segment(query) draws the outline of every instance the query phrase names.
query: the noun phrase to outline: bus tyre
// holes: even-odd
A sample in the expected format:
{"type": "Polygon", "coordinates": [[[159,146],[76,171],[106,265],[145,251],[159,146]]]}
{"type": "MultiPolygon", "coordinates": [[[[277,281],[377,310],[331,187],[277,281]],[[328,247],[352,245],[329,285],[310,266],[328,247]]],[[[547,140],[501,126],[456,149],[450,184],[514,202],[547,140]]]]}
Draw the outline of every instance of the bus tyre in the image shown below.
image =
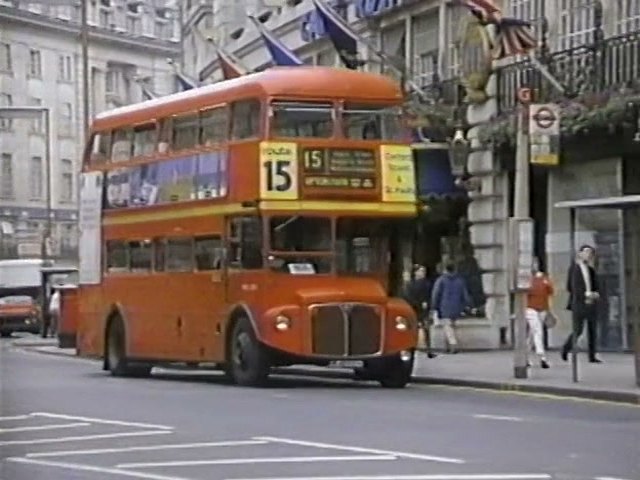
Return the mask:
{"type": "Polygon", "coordinates": [[[383,388],[397,389],[404,388],[410,382],[413,369],[414,357],[412,356],[410,360],[404,361],[398,356],[393,356],[395,357],[386,358],[381,365],[381,369],[378,380],[383,388]]]}
{"type": "Polygon", "coordinates": [[[109,328],[107,333],[107,337],[106,353],[109,370],[113,376],[130,377],[144,377],[149,375],[151,371],[151,366],[142,364],[130,364],[126,358],[125,339],[125,333],[122,321],[118,317],[110,322],[109,328]]]}
{"type": "Polygon", "coordinates": [[[227,366],[228,371],[228,375],[234,383],[243,386],[261,386],[265,384],[269,374],[270,368],[267,352],[257,339],[251,323],[246,317],[241,317],[235,325],[233,330],[229,347],[229,358],[227,366]]]}
{"type": "Polygon", "coordinates": [[[5,338],[11,337],[12,333],[10,330],[0,330],[0,337],[5,338]]]}

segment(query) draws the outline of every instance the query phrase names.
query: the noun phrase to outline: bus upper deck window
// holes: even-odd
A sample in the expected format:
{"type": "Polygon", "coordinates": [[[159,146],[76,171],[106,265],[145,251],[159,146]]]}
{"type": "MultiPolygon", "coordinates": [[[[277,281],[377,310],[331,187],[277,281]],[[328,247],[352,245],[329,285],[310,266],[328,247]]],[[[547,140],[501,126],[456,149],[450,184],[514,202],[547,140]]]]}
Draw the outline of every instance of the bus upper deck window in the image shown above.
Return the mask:
{"type": "Polygon", "coordinates": [[[332,103],[302,102],[273,102],[271,105],[270,118],[271,116],[271,134],[275,137],[307,137],[324,138],[331,137],[333,133],[334,117],[334,111],[332,103]]]}
{"type": "Polygon", "coordinates": [[[153,155],[156,142],[156,136],[157,132],[155,123],[136,126],[134,132],[133,156],[136,157],[153,155]]]}
{"type": "Polygon", "coordinates": [[[101,164],[106,162],[109,157],[111,144],[111,132],[95,133],[92,140],[92,147],[91,154],[90,163],[95,164],[101,164]]]}
{"type": "Polygon", "coordinates": [[[384,106],[358,105],[346,105],[343,112],[343,117],[344,133],[345,137],[352,139],[369,140],[395,140],[400,138],[402,133],[401,125],[400,121],[401,117],[401,112],[399,108],[388,107],[384,106]]]}
{"type": "Polygon", "coordinates": [[[257,137],[260,131],[260,102],[257,100],[236,101],[232,106],[232,138],[238,140],[257,137]]]}
{"type": "Polygon", "coordinates": [[[205,146],[207,146],[219,144],[227,140],[229,120],[228,111],[226,107],[221,107],[201,112],[201,136],[200,143],[205,146]]]}
{"type": "Polygon", "coordinates": [[[194,148],[198,145],[199,135],[199,117],[195,115],[189,115],[191,116],[175,117],[173,120],[173,141],[172,145],[174,150],[190,149],[194,148]]]}
{"type": "Polygon", "coordinates": [[[126,128],[128,129],[123,129],[115,130],[113,134],[113,140],[111,156],[111,161],[115,163],[128,161],[131,157],[133,148],[133,130],[126,128]]]}

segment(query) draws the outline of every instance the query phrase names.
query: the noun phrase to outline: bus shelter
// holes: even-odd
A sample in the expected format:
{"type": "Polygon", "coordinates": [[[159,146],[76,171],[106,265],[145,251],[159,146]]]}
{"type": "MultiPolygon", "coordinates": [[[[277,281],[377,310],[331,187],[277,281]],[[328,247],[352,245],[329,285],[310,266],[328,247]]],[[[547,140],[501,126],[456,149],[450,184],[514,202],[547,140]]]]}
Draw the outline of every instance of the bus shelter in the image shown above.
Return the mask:
{"type": "MultiPolygon", "coordinates": [[[[620,232],[623,247],[619,251],[620,276],[623,294],[620,309],[629,328],[624,343],[634,352],[636,384],[640,387],[640,314],[629,308],[627,299],[632,299],[640,297],[640,289],[637,282],[630,280],[636,277],[640,278],[640,195],[625,195],[590,199],[561,201],[555,204],[555,208],[568,209],[570,214],[570,244],[574,250],[576,246],[576,221],[577,215],[584,211],[602,210],[623,214],[621,223],[620,232]]],[[[578,373],[575,352],[572,356],[573,376],[574,383],[578,381],[578,373]]]]}

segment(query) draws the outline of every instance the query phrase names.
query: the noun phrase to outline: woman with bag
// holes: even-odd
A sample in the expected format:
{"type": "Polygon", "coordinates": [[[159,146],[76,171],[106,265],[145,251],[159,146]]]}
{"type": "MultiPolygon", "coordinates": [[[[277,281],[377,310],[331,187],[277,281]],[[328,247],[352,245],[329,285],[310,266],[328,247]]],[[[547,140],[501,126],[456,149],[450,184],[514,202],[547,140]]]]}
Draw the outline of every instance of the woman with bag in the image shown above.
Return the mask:
{"type": "Polygon", "coordinates": [[[529,328],[529,343],[532,343],[536,353],[539,358],[541,368],[546,369],[550,367],[545,354],[543,335],[545,324],[550,328],[555,325],[555,316],[550,312],[551,302],[554,292],[554,288],[552,283],[548,276],[541,271],[538,260],[535,258],[532,270],[533,275],[528,293],[526,317],[529,328]]]}

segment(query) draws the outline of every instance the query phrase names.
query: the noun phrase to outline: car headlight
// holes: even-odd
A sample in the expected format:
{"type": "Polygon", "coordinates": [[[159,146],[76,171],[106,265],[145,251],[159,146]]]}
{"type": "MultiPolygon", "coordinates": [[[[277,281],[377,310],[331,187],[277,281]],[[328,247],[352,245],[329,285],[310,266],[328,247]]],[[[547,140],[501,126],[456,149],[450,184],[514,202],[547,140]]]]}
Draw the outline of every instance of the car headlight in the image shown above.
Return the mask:
{"type": "Polygon", "coordinates": [[[395,326],[396,330],[401,331],[407,331],[409,328],[409,323],[408,319],[402,316],[397,316],[395,319],[395,326]]]}
{"type": "Polygon", "coordinates": [[[281,332],[287,331],[291,326],[291,320],[286,316],[281,314],[277,316],[275,322],[275,329],[281,332]]]}

